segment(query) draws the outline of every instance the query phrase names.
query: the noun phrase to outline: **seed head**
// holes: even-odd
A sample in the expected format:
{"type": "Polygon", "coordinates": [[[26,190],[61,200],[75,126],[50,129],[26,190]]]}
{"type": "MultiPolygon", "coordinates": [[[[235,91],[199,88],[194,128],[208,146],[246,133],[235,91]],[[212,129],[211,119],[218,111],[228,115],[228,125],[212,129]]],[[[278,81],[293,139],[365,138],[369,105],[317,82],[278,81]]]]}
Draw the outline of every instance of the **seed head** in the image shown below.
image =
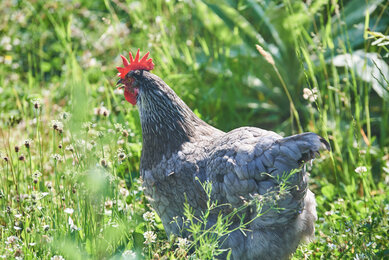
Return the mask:
{"type": "Polygon", "coordinates": [[[24,142],[25,147],[28,149],[29,149],[33,141],[30,139],[26,139],[24,142]]]}
{"type": "Polygon", "coordinates": [[[20,149],[19,146],[15,146],[14,148],[16,153],[18,153],[20,149]]]}
{"type": "Polygon", "coordinates": [[[54,161],[62,161],[62,156],[59,154],[54,154],[51,156],[54,161]]]}
{"type": "Polygon", "coordinates": [[[74,148],[73,145],[67,145],[65,149],[66,150],[72,152],[74,152],[74,148]]]}
{"type": "Polygon", "coordinates": [[[19,161],[24,161],[25,160],[25,156],[22,154],[18,157],[19,161]]]}
{"type": "Polygon", "coordinates": [[[52,188],[52,184],[49,180],[47,183],[46,181],[46,186],[50,191],[52,188]]]}
{"type": "Polygon", "coordinates": [[[100,161],[100,165],[104,167],[107,167],[108,165],[106,160],[105,159],[101,159],[100,161]]]}
{"type": "Polygon", "coordinates": [[[273,66],[275,65],[274,59],[273,59],[272,55],[264,50],[260,45],[256,45],[256,47],[259,53],[264,57],[267,62],[273,66]]]}
{"type": "Polygon", "coordinates": [[[55,130],[61,133],[62,133],[63,129],[63,123],[57,120],[52,120],[51,123],[51,127],[55,130]]]}
{"type": "Polygon", "coordinates": [[[122,152],[118,154],[118,157],[120,161],[124,160],[126,158],[126,154],[122,152]]]}
{"type": "Polygon", "coordinates": [[[38,179],[39,179],[40,176],[41,178],[42,174],[41,172],[37,170],[37,172],[36,170],[33,174],[33,178],[38,179]]]}
{"type": "Polygon", "coordinates": [[[105,117],[109,116],[109,112],[107,108],[103,106],[99,107],[94,109],[94,114],[97,115],[101,115],[105,117]]]}
{"type": "Polygon", "coordinates": [[[41,107],[41,103],[39,99],[35,99],[32,101],[34,108],[35,109],[39,109],[41,107]]]}

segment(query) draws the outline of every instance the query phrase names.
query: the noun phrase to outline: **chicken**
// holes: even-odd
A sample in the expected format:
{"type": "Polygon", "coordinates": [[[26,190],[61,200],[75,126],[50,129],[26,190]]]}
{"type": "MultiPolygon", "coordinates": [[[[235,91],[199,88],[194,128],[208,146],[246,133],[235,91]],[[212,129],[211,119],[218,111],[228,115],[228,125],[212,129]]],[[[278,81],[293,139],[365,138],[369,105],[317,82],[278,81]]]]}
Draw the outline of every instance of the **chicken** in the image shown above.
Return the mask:
{"type": "MultiPolygon", "coordinates": [[[[190,109],[162,79],[149,72],[154,66],[152,60],[148,58],[149,53],[139,60],[139,49],[134,60],[130,52],[130,62],[122,56],[124,67],[118,69],[120,78],[118,83],[124,88],[124,95],[127,101],[138,107],[142,129],[143,145],[140,166],[140,174],[143,179],[144,191],[150,203],[160,217],[168,235],[175,234],[180,235],[185,202],[187,201],[197,215],[206,210],[208,197],[201,183],[209,182],[212,186],[211,200],[227,205],[212,213],[209,217],[210,225],[214,224],[219,213],[226,214],[252,200],[270,194],[279,194],[269,198],[274,200],[277,196],[277,209],[269,208],[266,213],[257,218],[257,209],[254,204],[245,210],[244,221],[248,224],[245,232],[237,229],[221,240],[222,248],[231,249],[232,259],[287,259],[296,249],[300,241],[308,240],[314,235],[314,223],[317,218],[314,194],[307,188],[308,178],[303,166],[305,162],[312,160],[323,149],[329,150],[330,146],[326,140],[314,133],[304,133],[284,138],[273,132],[253,127],[242,127],[226,133],[209,125],[197,117],[190,109]],[[289,188],[279,195],[282,177],[287,175],[289,188]]],[[[233,229],[240,225],[237,217],[229,228],[233,229]]]]}

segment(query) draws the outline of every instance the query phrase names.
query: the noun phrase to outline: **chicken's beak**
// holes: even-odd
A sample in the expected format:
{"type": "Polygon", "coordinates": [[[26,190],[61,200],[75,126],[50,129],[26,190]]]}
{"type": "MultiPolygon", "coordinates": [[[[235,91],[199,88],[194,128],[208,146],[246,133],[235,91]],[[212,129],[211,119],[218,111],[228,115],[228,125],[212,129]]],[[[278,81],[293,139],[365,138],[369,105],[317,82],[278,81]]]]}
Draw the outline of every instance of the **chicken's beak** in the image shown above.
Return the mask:
{"type": "Polygon", "coordinates": [[[120,89],[123,88],[123,82],[121,78],[117,81],[116,86],[116,87],[120,89]]]}

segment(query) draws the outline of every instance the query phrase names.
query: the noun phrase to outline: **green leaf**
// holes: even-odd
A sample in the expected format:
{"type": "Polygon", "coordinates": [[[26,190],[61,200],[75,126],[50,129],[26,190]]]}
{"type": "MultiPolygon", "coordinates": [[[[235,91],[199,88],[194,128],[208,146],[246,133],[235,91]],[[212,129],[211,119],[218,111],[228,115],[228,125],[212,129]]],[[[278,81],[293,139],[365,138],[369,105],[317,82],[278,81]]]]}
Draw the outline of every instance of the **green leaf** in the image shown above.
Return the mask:
{"type": "Polygon", "coordinates": [[[204,3],[216,14],[220,17],[231,30],[233,30],[236,28],[240,28],[239,33],[242,38],[249,48],[255,49],[255,44],[258,43],[268,49],[268,44],[264,39],[246,19],[245,17],[240,14],[237,10],[225,4],[221,4],[220,2],[212,0],[203,0],[204,3]]]}
{"type": "Polygon", "coordinates": [[[334,185],[329,183],[326,186],[322,187],[321,191],[324,196],[328,198],[326,199],[332,200],[335,194],[335,192],[336,190],[334,185]]]}

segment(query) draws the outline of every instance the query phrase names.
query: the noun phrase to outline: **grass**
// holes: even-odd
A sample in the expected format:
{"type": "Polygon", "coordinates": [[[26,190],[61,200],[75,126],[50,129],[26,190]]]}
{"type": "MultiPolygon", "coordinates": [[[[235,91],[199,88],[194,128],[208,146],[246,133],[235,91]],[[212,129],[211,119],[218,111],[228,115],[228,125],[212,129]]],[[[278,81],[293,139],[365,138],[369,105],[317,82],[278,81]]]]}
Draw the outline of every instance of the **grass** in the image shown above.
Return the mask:
{"type": "MultiPolygon", "coordinates": [[[[168,240],[158,217],[153,212],[143,194],[139,174],[139,161],[141,149],[141,131],[137,110],[124,101],[122,93],[114,88],[116,77],[115,66],[120,65],[120,54],[140,48],[142,52],[149,50],[156,65],[154,72],[162,78],[206,121],[225,131],[244,125],[256,126],[288,135],[304,130],[318,133],[330,141],[333,151],[316,160],[311,170],[311,188],[316,195],[319,219],[316,226],[316,241],[299,247],[293,258],[326,259],[382,259],[388,257],[388,221],[389,127],[388,51],[384,36],[388,34],[388,3],[384,1],[369,2],[361,1],[314,1],[309,4],[293,1],[230,1],[222,4],[211,1],[86,1],[72,2],[50,1],[4,1],[0,2],[0,154],[0,258],[80,259],[189,258],[201,255],[210,257],[218,253],[219,239],[192,224],[200,243],[178,237],[168,240]],[[256,50],[256,43],[274,60],[273,66],[256,50]],[[206,243],[214,245],[215,252],[206,251],[206,243]],[[347,66],[351,60],[357,60],[354,66],[347,66]]],[[[224,234],[228,221],[221,221],[215,233],[224,234]]]]}

